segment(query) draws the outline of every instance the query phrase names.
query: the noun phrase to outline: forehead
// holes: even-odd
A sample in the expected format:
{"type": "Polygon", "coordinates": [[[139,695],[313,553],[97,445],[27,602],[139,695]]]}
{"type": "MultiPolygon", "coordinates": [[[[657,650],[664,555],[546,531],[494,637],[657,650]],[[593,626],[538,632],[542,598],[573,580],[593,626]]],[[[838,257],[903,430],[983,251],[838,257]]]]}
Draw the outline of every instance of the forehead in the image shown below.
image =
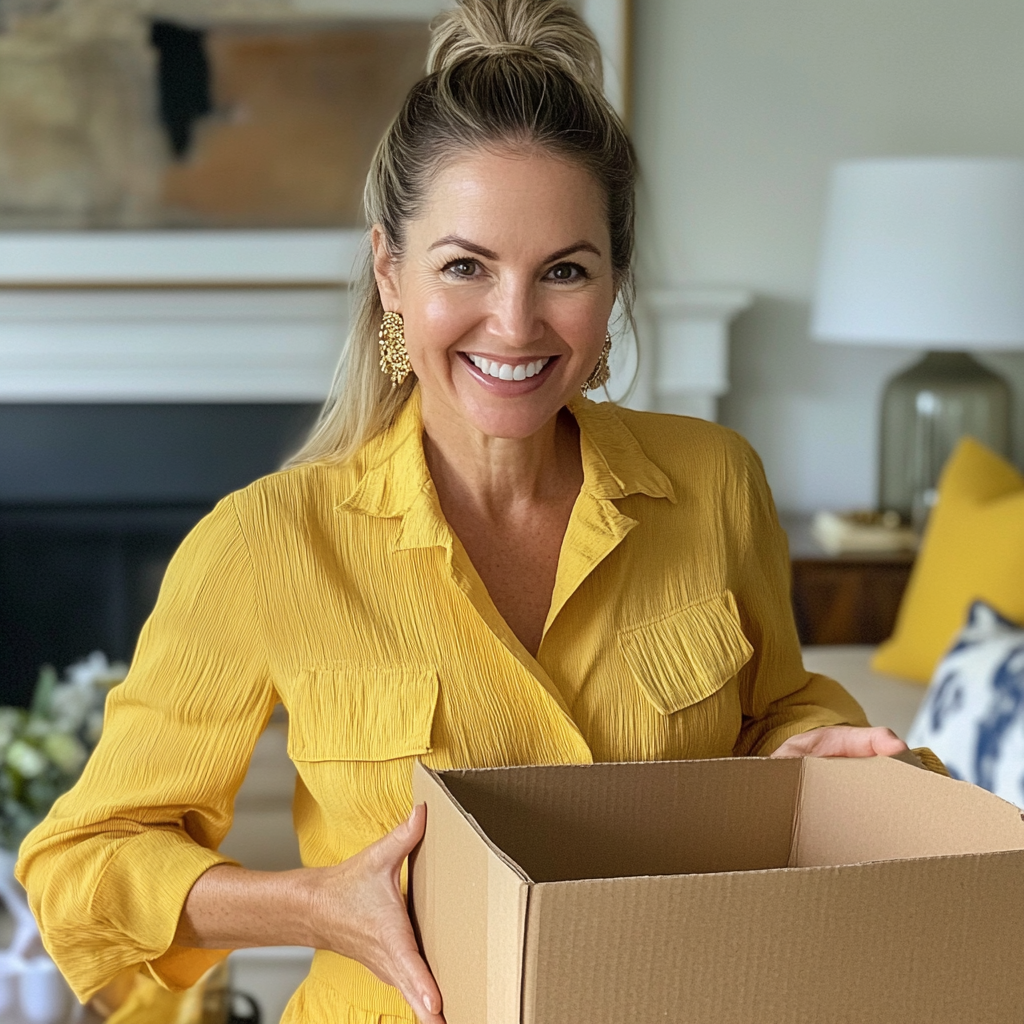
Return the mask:
{"type": "Polygon", "coordinates": [[[434,174],[425,194],[420,214],[409,228],[417,234],[454,234],[480,241],[480,232],[491,234],[540,235],[548,239],[568,233],[573,241],[585,239],[600,245],[608,236],[606,204],[602,189],[590,172],[574,161],[535,147],[527,149],[482,149],[467,151],[445,162],[434,174]]]}

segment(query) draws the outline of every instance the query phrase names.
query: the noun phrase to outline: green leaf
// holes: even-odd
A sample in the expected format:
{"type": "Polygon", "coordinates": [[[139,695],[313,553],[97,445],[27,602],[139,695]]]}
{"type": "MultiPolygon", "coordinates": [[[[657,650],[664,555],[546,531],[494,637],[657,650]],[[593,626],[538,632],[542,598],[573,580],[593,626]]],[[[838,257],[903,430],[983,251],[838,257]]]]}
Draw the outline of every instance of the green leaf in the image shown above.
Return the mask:
{"type": "Polygon", "coordinates": [[[41,667],[30,710],[33,716],[47,717],[50,713],[51,702],[54,689],[60,680],[53,666],[46,664],[41,667]]]}

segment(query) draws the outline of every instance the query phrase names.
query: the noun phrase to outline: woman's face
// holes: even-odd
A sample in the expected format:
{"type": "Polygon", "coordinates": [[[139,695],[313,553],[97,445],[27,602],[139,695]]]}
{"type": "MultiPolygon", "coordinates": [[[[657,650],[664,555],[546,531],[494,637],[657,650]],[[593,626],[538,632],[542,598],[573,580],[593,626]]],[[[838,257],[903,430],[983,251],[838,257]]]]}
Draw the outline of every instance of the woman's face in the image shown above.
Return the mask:
{"type": "Polygon", "coordinates": [[[405,254],[396,262],[388,255],[379,226],[373,229],[375,268],[384,308],[402,313],[409,359],[420,382],[424,416],[456,417],[490,437],[523,438],[541,430],[589,377],[599,359],[615,297],[604,195],[590,174],[576,164],[538,151],[480,150],[449,163],[437,176],[422,215],[408,224],[405,254]]]}

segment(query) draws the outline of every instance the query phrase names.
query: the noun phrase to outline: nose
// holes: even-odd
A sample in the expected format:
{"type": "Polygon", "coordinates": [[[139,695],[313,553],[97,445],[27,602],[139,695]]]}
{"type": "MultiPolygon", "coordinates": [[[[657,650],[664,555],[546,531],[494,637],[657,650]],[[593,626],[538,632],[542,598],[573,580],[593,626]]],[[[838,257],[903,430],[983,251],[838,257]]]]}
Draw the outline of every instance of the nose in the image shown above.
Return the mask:
{"type": "Polygon", "coordinates": [[[488,332],[497,344],[506,349],[525,348],[538,342],[544,336],[544,325],[533,280],[517,277],[506,278],[493,295],[493,303],[488,320],[488,332]]]}

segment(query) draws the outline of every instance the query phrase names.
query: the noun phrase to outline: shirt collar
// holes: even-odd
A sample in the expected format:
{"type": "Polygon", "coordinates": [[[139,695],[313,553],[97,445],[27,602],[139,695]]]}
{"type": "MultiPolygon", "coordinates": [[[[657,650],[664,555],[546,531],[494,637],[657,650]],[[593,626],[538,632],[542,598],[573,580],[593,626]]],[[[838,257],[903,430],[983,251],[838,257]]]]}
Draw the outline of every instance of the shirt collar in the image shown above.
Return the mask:
{"type": "Polygon", "coordinates": [[[584,488],[598,498],[621,498],[638,492],[654,498],[665,498],[675,504],[676,498],[672,484],[668,477],[646,454],[619,414],[617,407],[611,403],[596,403],[584,397],[571,399],[567,406],[579,425],[581,437],[581,452],[584,468],[584,488]]]}
{"type": "MultiPolygon", "coordinates": [[[[417,386],[389,428],[365,445],[358,457],[366,468],[354,491],[336,507],[338,511],[350,511],[383,518],[403,517],[413,505],[436,498],[423,451],[420,392],[417,386]]],[[[567,406],[579,425],[584,475],[583,491],[597,498],[616,499],[639,493],[655,498],[665,498],[674,503],[676,499],[672,483],[661,469],[650,460],[611,403],[599,403],[580,397],[570,401],[567,406]]]]}
{"type": "Polygon", "coordinates": [[[387,429],[365,444],[356,457],[365,468],[354,491],[336,507],[338,511],[350,511],[383,518],[392,518],[404,515],[420,494],[433,486],[422,448],[422,419],[418,386],[387,429]]]}

